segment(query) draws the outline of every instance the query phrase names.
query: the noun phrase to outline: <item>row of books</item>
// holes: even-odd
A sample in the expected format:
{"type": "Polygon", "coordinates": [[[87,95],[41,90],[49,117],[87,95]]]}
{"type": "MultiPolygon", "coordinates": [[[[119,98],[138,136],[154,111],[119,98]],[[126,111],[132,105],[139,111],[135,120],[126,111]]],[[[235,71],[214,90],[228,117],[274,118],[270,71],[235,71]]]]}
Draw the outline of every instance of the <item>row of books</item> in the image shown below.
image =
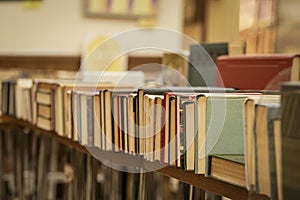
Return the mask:
{"type": "Polygon", "coordinates": [[[128,173],[116,170],[101,163],[90,155],[58,142],[55,138],[44,135],[31,130],[25,134],[21,128],[16,126],[8,127],[7,126],[0,129],[0,160],[1,158],[0,171],[1,176],[0,183],[0,199],[88,199],[92,200],[109,199],[171,199],[175,198],[182,199],[204,199],[213,195],[208,192],[155,172],[141,174],[137,173],[128,173]]]}
{"type": "Polygon", "coordinates": [[[93,87],[84,83],[77,83],[60,80],[21,80],[17,81],[2,82],[2,112],[32,123],[45,130],[54,131],[59,135],[77,141],[83,146],[94,147],[100,150],[119,152],[132,155],[153,162],[176,166],[196,173],[215,177],[247,188],[271,196],[270,190],[264,191],[263,187],[269,188],[272,181],[260,180],[260,173],[266,173],[263,169],[270,171],[270,166],[259,167],[265,161],[266,157],[260,157],[269,150],[266,141],[267,133],[261,123],[267,124],[266,115],[261,114],[261,108],[272,106],[279,109],[280,95],[275,92],[260,92],[238,91],[228,88],[171,88],[115,89],[111,86],[99,86],[93,87]],[[21,92],[18,99],[8,94],[20,91],[24,91],[31,90],[32,101],[24,104],[26,92],[21,92]],[[12,106],[16,108],[13,113],[5,112],[5,106],[12,106]],[[235,163],[238,159],[240,170],[224,163],[235,163]],[[32,87],[22,88],[26,81],[30,82],[32,87]],[[24,115],[25,110],[29,111],[30,115],[24,115]],[[8,90],[3,89],[8,84],[8,90]],[[6,98],[8,103],[3,103],[6,98]]]}

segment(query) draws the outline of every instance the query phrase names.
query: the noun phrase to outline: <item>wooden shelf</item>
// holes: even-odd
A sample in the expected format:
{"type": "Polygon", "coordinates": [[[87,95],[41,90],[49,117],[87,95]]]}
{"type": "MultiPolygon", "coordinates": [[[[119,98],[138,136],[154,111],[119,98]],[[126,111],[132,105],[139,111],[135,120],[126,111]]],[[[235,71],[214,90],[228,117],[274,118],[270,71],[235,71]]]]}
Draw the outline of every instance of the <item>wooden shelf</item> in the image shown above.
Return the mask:
{"type": "Polygon", "coordinates": [[[249,193],[246,188],[241,187],[231,184],[223,182],[222,181],[201,175],[195,174],[191,171],[186,171],[182,169],[170,166],[167,166],[157,162],[149,162],[139,157],[126,154],[119,152],[112,152],[104,151],[94,148],[85,147],[81,145],[76,142],[58,135],[54,132],[50,131],[46,131],[37,127],[36,126],[24,121],[15,119],[16,118],[8,116],[0,117],[0,128],[7,127],[17,126],[30,129],[34,131],[39,132],[48,136],[55,138],[58,142],[74,148],[85,153],[95,156],[106,165],[105,161],[109,161],[110,164],[115,162],[134,168],[138,170],[143,168],[149,171],[156,170],[157,172],[167,176],[175,178],[181,181],[215,193],[232,199],[253,199],[257,200],[264,199],[269,199],[267,196],[254,194],[249,193]]]}
{"type": "Polygon", "coordinates": [[[85,147],[76,142],[66,138],[58,135],[54,132],[52,131],[48,131],[41,129],[36,126],[22,120],[17,120],[16,118],[9,116],[3,116],[1,117],[0,118],[0,128],[5,127],[11,127],[12,125],[30,129],[34,131],[40,132],[45,135],[55,138],[59,142],[68,146],[71,146],[76,149],[85,153],[89,153],[88,152],[85,147]]]}
{"type": "Polygon", "coordinates": [[[156,171],[167,176],[175,178],[181,181],[204,189],[229,198],[232,199],[246,199],[265,200],[269,199],[267,196],[249,193],[246,189],[238,186],[220,181],[209,177],[205,177],[204,175],[197,174],[193,174],[195,173],[191,171],[187,171],[178,168],[169,166],[156,171]]]}
{"type": "Polygon", "coordinates": [[[0,69],[15,68],[25,70],[35,70],[40,69],[45,70],[60,70],[77,71],[80,67],[80,56],[41,56],[29,55],[25,56],[17,55],[0,55],[0,69]]]}

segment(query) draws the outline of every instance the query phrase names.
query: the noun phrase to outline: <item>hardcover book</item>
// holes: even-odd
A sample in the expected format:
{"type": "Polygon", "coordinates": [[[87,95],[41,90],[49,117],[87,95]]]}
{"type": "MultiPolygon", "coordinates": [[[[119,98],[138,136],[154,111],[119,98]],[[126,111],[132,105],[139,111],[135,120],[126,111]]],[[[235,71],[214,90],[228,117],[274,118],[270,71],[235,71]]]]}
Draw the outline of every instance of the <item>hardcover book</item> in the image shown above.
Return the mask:
{"type": "Polygon", "coordinates": [[[300,86],[299,82],[291,82],[282,84],[281,89],[281,127],[282,155],[282,179],[283,199],[297,199],[300,195],[300,174],[296,172],[300,167],[300,162],[299,158],[300,150],[300,125],[299,121],[300,117],[300,96],[299,94],[300,90],[300,86]]]}
{"type": "Polygon", "coordinates": [[[189,66],[188,79],[191,86],[216,86],[217,67],[216,64],[217,57],[223,55],[227,55],[228,53],[228,43],[205,43],[207,44],[195,45],[191,45],[190,48],[189,66]]]}
{"type": "MultiPolygon", "coordinates": [[[[217,61],[217,65],[220,75],[217,80],[217,85],[219,86],[230,87],[242,90],[249,89],[255,90],[272,89],[280,89],[280,83],[291,80],[291,72],[294,59],[298,59],[296,55],[273,54],[271,55],[255,55],[233,56],[220,56],[217,61]]],[[[296,69],[292,70],[296,72],[296,69]]]]}
{"type": "Polygon", "coordinates": [[[273,199],[277,199],[277,187],[275,155],[274,139],[273,124],[273,119],[278,118],[280,110],[280,105],[278,104],[266,103],[256,104],[256,108],[255,117],[256,117],[255,124],[256,149],[256,157],[257,191],[261,194],[267,195],[273,199]]]}
{"type": "Polygon", "coordinates": [[[208,175],[208,159],[209,155],[216,154],[244,154],[244,113],[246,102],[250,100],[245,96],[215,96],[201,95],[198,99],[198,129],[196,153],[198,159],[196,160],[198,168],[195,173],[205,174],[208,175]]]}
{"type": "Polygon", "coordinates": [[[209,172],[208,174],[213,177],[232,184],[238,185],[242,187],[245,187],[246,183],[245,168],[245,164],[244,155],[235,154],[233,155],[228,154],[226,155],[211,155],[209,159],[209,172]]]}
{"type": "Polygon", "coordinates": [[[187,102],[183,102],[183,112],[182,116],[183,124],[183,130],[184,140],[183,138],[184,144],[184,168],[185,170],[194,171],[195,167],[195,147],[194,149],[195,141],[194,143],[195,139],[196,128],[195,123],[196,123],[195,118],[195,102],[193,101],[185,101],[187,102]]]}

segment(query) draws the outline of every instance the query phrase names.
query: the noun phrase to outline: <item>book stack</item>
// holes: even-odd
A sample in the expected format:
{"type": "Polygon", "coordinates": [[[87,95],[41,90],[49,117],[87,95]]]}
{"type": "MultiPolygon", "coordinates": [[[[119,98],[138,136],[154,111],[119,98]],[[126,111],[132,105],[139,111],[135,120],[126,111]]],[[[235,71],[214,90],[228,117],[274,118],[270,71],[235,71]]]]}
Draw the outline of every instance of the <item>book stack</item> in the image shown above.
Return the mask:
{"type": "Polygon", "coordinates": [[[57,90],[58,84],[54,82],[48,82],[38,81],[35,83],[36,97],[36,125],[40,128],[50,131],[54,131],[57,125],[55,122],[56,117],[55,114],[55,108],[58,106],[56,101],[55,100],[57,96],[57,90]]]}
{"type": "MultiPolygon", "coordinates": [[[[34,80],[32,95],[34,96],[33,105],[32,104],[34,115],[36,117],[33,123],[37,123],[37,118],[41,115],[45,115],[37,108],[41,107],[40,104],[48,105],[48,114],[50,110],[54,117],[52,122],[54,125],[54,129],[52,129],[60,135],[71,139],[74,138],[73,133],[72,111],[71,105],[72,101],[72,95],[73,91],[90,91],[94,89],[107,88],[112,88],[115,86],[107,83],[100,85],[94,82],[81,81],[69,80],[60,80],[41,79],[37,80],[34,80]],[[49,106],[51,108],[49,111],[49,106]],[[43,88],[39,87],[42,86],[43,88]]],[[[131,88],[126,86],[122,86],[126,88],[131,88]]]]}

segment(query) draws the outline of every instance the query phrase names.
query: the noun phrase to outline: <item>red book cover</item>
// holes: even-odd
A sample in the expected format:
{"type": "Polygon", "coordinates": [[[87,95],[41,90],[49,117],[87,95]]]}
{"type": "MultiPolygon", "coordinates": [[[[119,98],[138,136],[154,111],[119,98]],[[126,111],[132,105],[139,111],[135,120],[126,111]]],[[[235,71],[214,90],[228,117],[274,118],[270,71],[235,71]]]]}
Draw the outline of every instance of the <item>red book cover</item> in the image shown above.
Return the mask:
{"type": "Polygon", "coordinates": [[[169,134],[169,100],[172,95],[176,95],[175,94],[167,92],[164,93],[163,104],[164,112],[162,115],[162,124],[161,141],[161,161],[162,163],[166,163],[168,162],[168,158],[166,156],[168,153],[168,144],[169,140],[166,140],[166,136],[167,138],[169,134]]]}
{"type": "Polygon", "coordinates": [[[117,129],[118,137],[118,142],[119,140],[118,145],[119,151],[123,151],[125,150],[124,148],[123,141],[124,143],[123,139],[124,139],[123,133],[124,135],[122,123],[123,118],[122,113],[123,112],[122,107],[122,99],[121,95],[117,97],[117,101],[118,103],[117,108],[118,106],[117,110],[118,108],[117,116],[113,116],[116,117],[118,122],[117,123],[118,131],[117,129]]]}
{"type": "Polygon", "coordinates": [[[291,68],[293,61],[294,55],[272,54],[274,55],[258,55],[226,56],[222,56],[218,57],[217,64],[218,69],[221,76],[217,76],[217,86],[221,86],[239,89],[242,90],[255,90],[272,89],[272,84],[275,79],[282,81],[289,81],[291,68]],[[278,76],[282,76],[279,79],[278,76]],[[224,84],[222,84],[222,79],[224,84]]]}

